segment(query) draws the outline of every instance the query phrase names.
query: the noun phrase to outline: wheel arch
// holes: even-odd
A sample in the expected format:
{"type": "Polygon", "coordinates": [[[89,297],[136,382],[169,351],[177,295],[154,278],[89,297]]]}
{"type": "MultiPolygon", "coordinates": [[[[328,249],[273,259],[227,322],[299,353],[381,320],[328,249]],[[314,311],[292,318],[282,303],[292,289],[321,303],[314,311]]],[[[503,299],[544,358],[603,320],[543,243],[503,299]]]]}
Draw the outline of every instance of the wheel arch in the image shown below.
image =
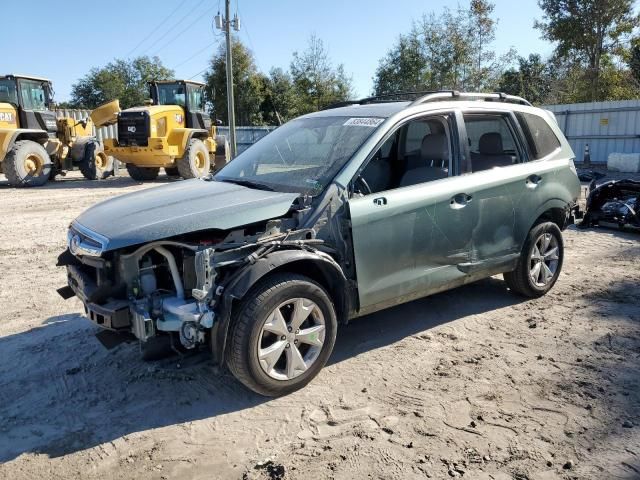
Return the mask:
{"type": "Polygon", "coordinates": [[[23,140],[28,140],[36,142],[44,146],[49,139],[48,133],[42,130],[26,129],[0,130],[0,160],[3,160],[9,150],[13,147],[16,142],[23,140]]]}
{"type": "Polygon", "coordinates": [[[224,362],[229,330],[234,309],[237,305],[251,290],[257,284],[268,276],[278,273],[293,273],[303,275],[320,284],[328,293],[336,310],[336,315],[339,321],[346,322],[351,308],[352,300],[349,294],[348,281],[339,265],[329,256],[323,253],[303,250],[280,250],[266,256],[238,272],[227,286],[223,295],[222,308],[214,329],[212,341],[213,352],[220,365],[224,362]]]}
{"type": "Polygon", "coordinates": [[[183,156],[190,140],[194,138],[202,140],[206,139],[209,135],[208,131],[203,129],[181,128],[175,128],[170,133],[167,139],[168,145],[174,145],[178,147],[178,155],[179,157],[183,156]]]}
{"type": "Polygon", "coordinates": [[[566,202],[560,199],[550,199],[537,209],[535,221],[529,226],[529,230],[542,221],[550,221],[556,224],[563,231],[566,227],[570,209],[570,205],[566,202]]]}

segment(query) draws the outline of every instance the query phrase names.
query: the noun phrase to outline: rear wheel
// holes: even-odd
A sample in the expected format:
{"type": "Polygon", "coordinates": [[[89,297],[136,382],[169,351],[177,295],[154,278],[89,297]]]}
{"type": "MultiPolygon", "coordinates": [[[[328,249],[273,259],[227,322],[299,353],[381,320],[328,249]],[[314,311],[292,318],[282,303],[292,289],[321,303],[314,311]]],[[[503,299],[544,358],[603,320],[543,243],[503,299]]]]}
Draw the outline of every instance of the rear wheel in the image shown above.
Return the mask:
{"type": "Polygon", "coordinates": [[[240,305],[231,328],[229,351],[227,363],[234,376],[253,391],[266,396],[277,396],[286,394],[303,387],[315,377],[328,360],[335,342],[337,326],[336,315],[331,299],[322,287],[307,277],[294,274],[278,274],[266,278],[250,291],[240,305]]]}
{"type": "Polygon", "coordinates": [[[22,140],[16,142],[6,155],[3,164],[3,170],[11,186],[19,187],[42,186],[49,180],[52,168],[52,162],[45,148],[39,143],[29,140],[22,140]]]}
{"type": "Polygon", "coordinates": [[[177,168],[181,177],[185,179],[195,178],[199,178],[208,174],[210,170],[210,161],[208,149],[202,141],[198,139],[191,139],[184,153],[183,157],[177,160],[177,168]]]}
{"type": "Polygon", "coordinates": [[[79,169],[85,178],[91,180],[101,180],[113,175],[114,169],[114,158],[105,154],[103,145],[98,140],[89,140],[84,147],[84,153],[81,161],[79,164],[79,169]]]}
{"type": "Polygon", "coordinates": [[[562,233],[558,226],[550,221],[535,225],[529,232],[515,270],[502,274],[509,288],[515,292],[525,296],[534,298],[544,295],[553,287],[559,276],[563,262],[564,251],[562,233]]]}
{"type": "Polygon", "coordinates": [[[129,175],[132,179],[141,182],[154,180],[158,177],[159,173],[159,167],[139,167],[129,163],[126,163],[126,168],[129,175]]]}

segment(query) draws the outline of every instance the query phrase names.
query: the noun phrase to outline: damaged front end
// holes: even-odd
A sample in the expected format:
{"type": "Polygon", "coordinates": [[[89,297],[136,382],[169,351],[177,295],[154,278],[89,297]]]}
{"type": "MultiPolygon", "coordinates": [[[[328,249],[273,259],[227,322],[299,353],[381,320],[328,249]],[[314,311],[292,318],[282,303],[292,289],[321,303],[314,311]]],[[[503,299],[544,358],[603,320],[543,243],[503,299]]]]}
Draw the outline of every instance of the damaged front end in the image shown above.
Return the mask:
{"type": "Polygon", "coordinates": [[[584,228],[601,225],[605,226],[612,225],[622,229],[626,227],[640,228],[640,181],[626,179],[606,182],[593,189],[588,196],[585,216],[580,226],[584,228]]]}
{"type": "Polygon", "coordinates": [[[221,358],[226,332],[219,330],[220,322],[228,326],[232,297],[232,288],[250,267],[274,253],[282,253],[311,255],[338,268],[331,257],[319,249],[324,242],[317,238],[315,229],[296,229],[298,222],[295,213],[292,217],[266,221],[260,224],[226,231],[212,230],[188,234],[113,251],[101,252],[101,237],[75,222],[70,226],[67,250],[59,256],[58,265],[67,267],[68,286],[58,290],[65,299],[75,295],[83,302],[87,317],[102,328],[121,333],[133,334],[143,344],[158,336],[167,336],[189,350],[210,341],[216,358],[221,358]]]}

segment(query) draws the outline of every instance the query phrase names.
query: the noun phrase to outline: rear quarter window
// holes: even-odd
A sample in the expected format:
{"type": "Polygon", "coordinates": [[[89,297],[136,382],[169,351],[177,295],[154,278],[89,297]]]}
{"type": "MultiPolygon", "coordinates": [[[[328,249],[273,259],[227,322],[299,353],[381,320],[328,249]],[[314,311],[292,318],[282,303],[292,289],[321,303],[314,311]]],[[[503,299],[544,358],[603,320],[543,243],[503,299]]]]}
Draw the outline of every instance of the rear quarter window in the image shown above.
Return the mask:
{"type": "Polygon", "coordinates": [[[560,147],[560,141],[551,129],[545,119],[540,116],[534,114],[518,112],[516,115],[523,129],[532,158],[534,160],[540,159],[548,155],[560,147]]]}

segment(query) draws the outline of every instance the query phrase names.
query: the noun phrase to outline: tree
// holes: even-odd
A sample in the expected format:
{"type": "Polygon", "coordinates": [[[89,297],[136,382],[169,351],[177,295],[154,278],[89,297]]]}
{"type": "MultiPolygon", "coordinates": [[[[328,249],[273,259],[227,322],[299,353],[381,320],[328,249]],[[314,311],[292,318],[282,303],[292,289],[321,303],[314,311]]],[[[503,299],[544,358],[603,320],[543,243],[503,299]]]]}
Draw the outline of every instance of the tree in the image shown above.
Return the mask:
{"type": "MultiPolygon", "coordinates": [[[[264,76],[258,72],[252,53],[236,38],[232,38],[233,71],[234,85],[234,97],[236,121],[238,125],[263,125],[264,121],[261,107],[264,101],[264,76]]],[[[228,125],[228,120],[226,74],[226,55],[225,44],[221,43],[210,62],[210,67],[205,76],[207,98],[214,106],[215,117],[228,125]]]]}
{"type": "Polygon", "coordinates": [[[628,36],[639,24],[639,17],[633,13],[633,0],[539,0],[539,6],[544,12],[542,20],[535,22],[535,27],[541,30],[544,39],[557,43],[555,53],[558,58],[573,60],[577,58],[586,68],[586,75],[588,82],[588,99],[592,101],[604,99],[600,83],[602,76],[602,63],[608,57],[620,55],[624,43],[628,36]]]}
{"type": "Polygon", "coordinates": [[[272,68],[268,77],[264,77],[264,101],[261,108],[266,125],[278,125],[287,121],[297,116],[296,98],[291,75],[280,68],[272,68]]]}
{"type": "Polygon", "coordinates": [[[397,43],[379,63],[374,79],[374,95],[380,95],[397,92],[416,91],[424,89],[426,81],[424,69],[427,63],[422,51],[420,43],[414,31],[406,35],[400,35],[397,43]]]}
{"type": "Polygon", "coordinates": [[[627,57],[627,62],[631,71],[631,73],[637,85],[640,85],[640,37],[637,37],[631,41],[631,46],[628,52],[627,57]]]}
{"type": "Polygon", "coordinates": [[[119,99],[121,107],[126,108],[142,105],[145,99],[149,97],[147,82],[154,80],[164,80],[172,78],[174,74],[173,70],[165,68],[158,57],[141,56],[131,60],[116,59],[101,68],[93,68],[76,83],[72,85],[71,100],[69,104],[76,108],[92,109],[102,104],[115,99],[119,99]]]}
{"type": "Polygon", "coordinates": [[[299,114],[316,111],[333,103],[347,100],[352,93],[351,79],[346,76],[343,65],[333,66],[321,39],[312,34],[309,40],[307,50],[301,53],[294,52],[290,70],[297,101],[297,110],[299,114]]]}
{"type": "Polygon", "coordinates": [[[400,36],[397,42],[380,62],[374,78],[374,93],[379,94],[415,90],[436,90],[447,89],[470,90],[495,90],[506,64],[511,63],[515,54],[511,51],[499,58],[490,47],[494,40],[497,20],[492,17],[494,5],[486,0],[472,0],[467,7],[459,7],[454,10],[445,7],[439,14],[432,12],[413,24],[412,30],[408,34],[400,36]]]}
{"type": "Polygon", "coordinates": [[[551,86],[551,72],[550,65],[542,60],[540,54],[531,54],[528,58],[518,57],[518,69],[512,68],[507,70],[502,74],[499,86],[499,91],[510,94],[520,96],[535,104],[541,104],[545,103],[549,95],[551,86]]]}

